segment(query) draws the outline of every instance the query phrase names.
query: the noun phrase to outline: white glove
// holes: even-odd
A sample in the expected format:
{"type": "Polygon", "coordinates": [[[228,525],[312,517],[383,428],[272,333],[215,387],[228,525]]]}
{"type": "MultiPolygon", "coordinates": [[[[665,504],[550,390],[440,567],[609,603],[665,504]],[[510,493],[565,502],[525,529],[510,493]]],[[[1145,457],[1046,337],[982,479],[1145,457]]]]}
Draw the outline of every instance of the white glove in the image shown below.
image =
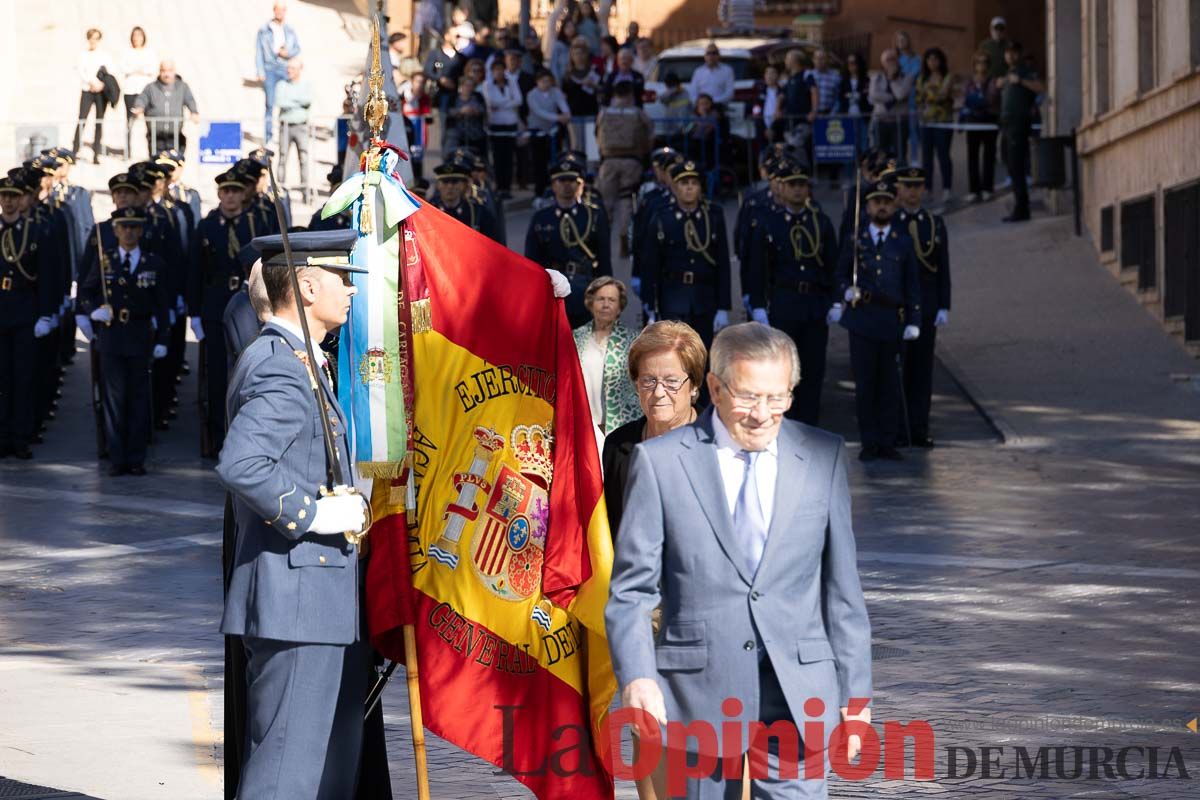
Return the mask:
{"type": "Polygon", "coordinates": [[[94,332],[89,318],[85,315],[81,314],[76,314],[75,319],[77,329],[82,332],[86,340],[90,342],[94,336],[94,332]]]}
{"type": "Polygon", "coordinates": [[[571,294],[571,288],[568,278],[562,273],[556,270],[550,269],[546,270],[550,278],[555,297],[560,299],[565,298],[571,294]]]}
{"type": "Polygon", "coordinates": [[[646,319],[646,324],[648,325],[653,323],[657,321],[657,317],[654,311],[648,307],[644,307],[644,312],[646,319]]]}
{"type": "Polygon", "coordinates": [[[174,326],[177,318],[175,309],[168,309],[169,325],[174,326]]]}
{"type": "Polygon", "coordinates": [[[853,303],[856,297],[856,292],[854,287],[848,287],[844,294],[844,299],[846,303],[853,303]]]}
{"type": "Polygon", "coordinates": [[[49,334],[52,329],[51,318],[49,317],[41,317],[35,322],[34,330],[35,338],[41,338],[49,334]]]}
{"type": "Polygon", "coordinates": [[[742,300],[747,316],[751,316],[753,310],[751,306],[749,293],[742,295],[742,300]]]}
{"type": "Polygon", "coordinates": [[[167,354],[167,346],[160,344],[154,345],[153,354],[153,358],[156,360],[164,358],[167,354]]]}
{"type": "Polygon", "coordinates": [[[766,326],[770,326],[768,314],[767,310],[764,308],[756,308],[752,310],[750,315],[752,320],[766,326]]]}
{"type": "Polygon", "coordinates": [[[346,495],[332,495],[319,498],[316,503],[316,510],[307,532],[319,534],[333,534],[340,535],[347,531],[354,532],[360,531],[366,523],[366,509],[364,497],[359,494],[350,494],[346,495]]]}
{"type": "Polygon", "coordinates": [[[713,324],[713,330],[715,334],[729,325],[729,312],[723,309],[717,311],[714,317],[713,324]]]}
{"type": "Polygon", "coordinates": [[[197,342],[202,341],[205,337],[205,335],[201,319],[193,316],[190,320],[190,326],[197,342]]]}
{"type": "Polygon", "coordinates": [[[827,313],[826,322],[831,325],[839,322],[842,317],[844,308],[842,304],[838,303],[832,305],[827,313]]]}
{"type": "Polygon", "coordinates": [[[90,315],[90,318],[95,321],[107,324],[112,322],[113,316],[111,308],[104,306],[102,306],[92,311],[90,315]]]}
{"type": "Polygon", "coordinates": [[[184,300],[182,295],[177,295],[175,303],[175,308],[176,314],[180,316],[184,315],[186,308],[184,300]]]}
{"type": "Polygon", "coordinates": [[[48,318],[50,322],[51,329],[58,329],[60,322],[60,318],[58,314],[57,314],[48,318]]]}
{"type": "Polygon", "coordinates": [[[911,325],[906,325],[903,331],[902,337],[904,341],[910,341],[918,339],[920,332],[919,326],[911,325]]]}
{"type": "Polygon", "coordinates": [[[934,323],[935,327],[942,327],[948,323],[948,309],[939,309],[936,314],[934,323]]]}

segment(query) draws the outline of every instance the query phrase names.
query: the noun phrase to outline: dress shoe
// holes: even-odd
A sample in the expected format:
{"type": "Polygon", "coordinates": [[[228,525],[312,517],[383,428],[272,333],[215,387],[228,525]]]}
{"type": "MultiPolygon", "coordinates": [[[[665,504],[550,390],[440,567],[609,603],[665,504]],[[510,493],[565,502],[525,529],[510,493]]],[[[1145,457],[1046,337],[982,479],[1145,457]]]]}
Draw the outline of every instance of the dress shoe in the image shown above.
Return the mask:
{"type": "Polygon", "coordinates": [[[904,460],[904,456],[894,447],[883,447],[879,449],[878,456],[883,459],[895,461],[900,461],[904,460]]]}
{"type": "Polygon", "coordinates": [[[129,470],[125,465],[117,464],[113,464],[108,471],[108,475],[111,477],[116,477],[124,475],[129,470]]]}
{"type": "Polygon", "coordinates": [[[147,473],[145,467],[141,464],[136,464],[129,467],[127,471],[129,475],[136,476],[145,476],[147,473]]]}
{"type": "Polygon", "coordinates": [[[14,447],[13,456],[18,459],[27,460],[32,459],[33,455],[31,449],[27,446],[14,447]]]}
{"type": "Polygon", "coordinates": [[[859,455],[859,460],[864,462],[873,461],[880,457],[879,449],[874,445],[864,445],[859,455]]]}
{"type": "Polygon", "coordinates": [[[934,447],[934,442],[930,437],[923,435],[913,436],[912,446],[925,449],[929,449],[934,447]]]}

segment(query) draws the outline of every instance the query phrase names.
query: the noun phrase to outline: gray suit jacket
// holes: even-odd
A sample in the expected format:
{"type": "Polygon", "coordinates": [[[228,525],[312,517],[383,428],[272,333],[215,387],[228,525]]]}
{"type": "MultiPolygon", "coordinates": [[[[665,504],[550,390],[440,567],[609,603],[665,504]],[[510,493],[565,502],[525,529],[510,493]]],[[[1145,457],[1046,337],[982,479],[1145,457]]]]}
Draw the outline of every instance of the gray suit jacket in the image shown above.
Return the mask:
{"type": "MultiPolygon", "coordinates": [[[[219,479],[232,494],[237,531],[236,555],[221,627],[222,633],[306,643],[349,644],[358,639],[357,550],[340,536],[305,534],[313,518],[320,487],[327,484],[326,455],[317,403],[312,391],[311,376],[295,351],[303,351],[303,343],[290,333],[269,324],[244,351],[230,379],[227,397],[229,426],[217,468],[219,479]]],[[[322,372],[317,370],[328,402],[342,465],[351,470],[344,416],[322,372]]]]}
{"type": "Polygon", "coordinates": [[[784,421],[778,443],[779,465],[772,520],[762,560],[755,576],[745,573],[720,475],[710,409],[694,424],[638,445],[634,451],[606,611],[608,639],[616,673],[622,687],[637,678],[656,678],[664,694],[668,720],[687,722],[705,720],[715,727],[730,719],[720,711],[723,699],[736,696],[743,702],[743,721],[759,720],[759,648],[765,648],[797,725],[803,726],[805,701],[814,697],[823,700],[826,737],[840,720],[839,709],[851,699],[871,696],[870,627],[858,575],[844,449],[840,437],[796,422],[784,421]],[[652,632],[650,616],[661,601],[663,621],[657,638],[652,632]]]}

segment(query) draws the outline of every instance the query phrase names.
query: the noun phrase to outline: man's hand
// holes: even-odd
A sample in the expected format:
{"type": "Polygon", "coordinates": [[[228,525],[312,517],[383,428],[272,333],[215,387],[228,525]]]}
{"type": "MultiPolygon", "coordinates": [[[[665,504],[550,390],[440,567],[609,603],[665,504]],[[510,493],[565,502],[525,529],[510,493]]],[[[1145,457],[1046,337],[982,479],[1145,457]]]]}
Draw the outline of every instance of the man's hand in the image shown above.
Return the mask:
{"type": "Polygon", "coordinates": [[[920,335],[920,330],[918,326],[912,325],[906,325],[903,331],[902,337],[904,341],[912,341],[918,339],[920,335]]]}
{"type": "Polygon", "coordinates": [[[571,288],[569,280],[564,274],[559,271],[551,269],[546,270],[550,278],[555,298],[561,299],[568,297],[571,293],[571,288]]]}
{"type": "MultiPolygon", "coordinates": [[[[871,722],[871,711],[870,707],[864,707],[860,713],[856,714],[849,714],[847,706],[840,709],[842,721],[853,720],[857,720],[865,723],[869,725],[871,722]]],[[[856,734],[852,734],[848,737],[847,748],[847,762],[853,761],[861,751],[862,745],[861,737],[856,734]]]]}
{"type": "Polygon", "coordinates": [[[201,319],[193,316],[190,320],[190,326],[197,342],[203,341],[205,334],[201,319]]]}
{"type": "Polygon", "coordinates": [[[41,317],[35,322],[34,331],[35,338],[42,338],[49,334],[52,329],[51,321],[50,317],[41,317]]]}
{"type": "Polygon", "coordinates": [[[91,312],[90,317],[92,320],[106,324],[111,323],[113,319],[112,309],[106,306],[101,306],[91,312]]]}
{"type": "Polygon", "coordinates": [[[718,332],[729,325],[729,314],[727,310],[722,309],[717,311],[714,317],[713,326],[714,333],[718,332]]]}
{"type": "MultiPolygon", "coordinates": [[[[621,697],[623,706],[643,710],[665,727],[667,723],[665,708],[665,704],[661,690],[654,679],[646,678],[640,678],[632,681],[623,689],[621,697]]],[[[635,724],[633,729],[636,734],[640,734],[635,724]]]]}
{"type": "Polygon", "coordinates": [[[153,349],[153,359],[158,360],[167,356],[167,349],[166,345],[156,344],[153,349]]]}
{"type": "Polygon", "coordinates": [[[765,326],[770,326],[767,309],[763,308],[756,308],[751,311],[751,319],[755,322],[757,322],[765,326]]]}
{"type": "Polygon", "coordinates": [[[836,303],[832,305],[827,313],[826,322],[830,325],[840,322],[843,312],[843,305],[839,303],[836,303]]]}
{"type": "Polygon", "coordinates": [[[363,496],[357,493],[332,495],[319,498],[316,502],[316,510],[308,530],[311,533],[330,535],[361,531],[366,522],[366,502],[363,496]]]}
{"type": "Polygon", "coordinates": [[[939,309],[936,314],[934,324],[937,327],[945,326],[948,322],[948,309],[939,309]]]}
{"type": "Polygon", "coordinates": [[[86,341],[90,342],[94,336],[94,332],[89,317],[78,313],[75,317],[76,328],[83,334],[86,341]]]}
{"type": "Polygon", "coordinates": [[[648,325],[658,321],[657,314],[650,308],[645,305],[643,309],[646,319],[646,324],[648,325]]]}

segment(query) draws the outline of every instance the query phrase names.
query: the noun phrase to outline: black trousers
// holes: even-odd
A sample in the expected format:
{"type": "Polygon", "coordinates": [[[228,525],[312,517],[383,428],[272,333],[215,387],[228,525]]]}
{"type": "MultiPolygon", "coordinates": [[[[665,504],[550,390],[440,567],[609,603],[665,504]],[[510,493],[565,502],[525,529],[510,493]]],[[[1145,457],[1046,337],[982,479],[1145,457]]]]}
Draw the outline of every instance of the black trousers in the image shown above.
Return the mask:
{"type": "Polygon", "coordinates": [[[22,449],[29,446],[34,432],[34,399],[30,388],[34,380],[35,342],[33,324],[0,327],[0,449],[22,449]]]}
{"type": "Polygon", "coordinates": [[[204,319],[202,323],[206,335],[200,343],[200,358],[204,360],[205,380],[204,390],[207,398],[207,410],[202,423],[206,426],[211,448],[210,456],[215,457],[221,449],[225,433],[225,398],[228,375],[226,347],[221,321],[204,319]]]}
{"type": "Polygon", "coordinates": [[[73,149],[77,154],[80,147],[83,129],[87,118],[93,107],[95,108],[94,140],[93,147],[94,154],[97,158],[101,154],[102,142],[103,118],[105,114],[107,103],[102,92],[82,91],[80,97],[79,108],[73,144],[73,149]]]}
{"type": "MultiPolygon", "coordinates": [[[[128,160],[132,158],[131,150],[132,132],[135,117],[133,113],[134,104],[139,95],[137,94],[123,94],[126,117],[125,155],[128,160]]],[[[155,153],[151,152],[149,157],[153,157],[155,153]]]]}
{"type": "Polygon", "coordinates": [[[1029,199],[1027,177],[1029,166],[1029,126],[1007,126],[1005,130],[1008,157],[1007,166],[1012,182],[1014,197],[1013,216],[1029,216],[1029,199]]]}
{"type": "Polygon", "coordinates": [[[829,329],[826,320],[804,321],[777,319],[773,314],[770,319],[771,326],[786,333],[796,343],[801,365],[801,379],[794,402],[786,414],[788,418],[814,426],[818,425],[822,390],[826,366],[826,358],[829,329]]]}
{"type": "Polygon", "coordinates": [[[930,322],[921,326],[921,331],[918,339],[904,343],[904,389],[912,435],[915,439],[928,438],[937,327],[930,322]]]}
{"type": "Polygon", "coordinates": [[[974,194],[985,191],[991,192],[994,187],[997,131],[967,131],[969,193],[974,194]]]}
{"type": "Polygon", "coordinates": [[[535,197],[540,197],[546,190],[548,183],[548,168],[550,163],[553,140],[552,134],[542,135],[534,134],[530,140],[531,166],[535,197]]]}
{"type": "Polygon", "coordinates": [[[54,328],[45,337],[35,338],[35,348],[36,360],[34,368],[34,417],[35,429],[40,427],[47,417],[57,392],[59,372],[58,366],[59,340],[59,328],[54,328]]]}
{"type": "Polygon", "coordinates": [[[492,125],[489,129],[489,140],[491,148],[493,166],[495,173],[498,192],[510,192],[512,185],[517,125],[492,125]]]}
{"type": "Polygon", "coordinates": [[[148,121],[147,144],[149,152],[153,155],[163,150],[177,147],[181,151],[185,150],[187,140],[180,127],[179,123],[164,121],[148,121]]]}
{"type": "Polygon", "coordinates": [[[900,386],[898,358],[900,351],[900,341],[880,341],[850,332],[851,363],[856,387],[855,392],[856,412],[862,446],[895,447],[900,421],[900,386]]]}
{"type": "Polygon", "coordinates": [[[150,355],[127,356],[101,352],[101,368],[104,385],[104,416],[110,463],[114,465],[140,465],[144,463],[149,443],[151,390],[150,383],[150,355]]]}

